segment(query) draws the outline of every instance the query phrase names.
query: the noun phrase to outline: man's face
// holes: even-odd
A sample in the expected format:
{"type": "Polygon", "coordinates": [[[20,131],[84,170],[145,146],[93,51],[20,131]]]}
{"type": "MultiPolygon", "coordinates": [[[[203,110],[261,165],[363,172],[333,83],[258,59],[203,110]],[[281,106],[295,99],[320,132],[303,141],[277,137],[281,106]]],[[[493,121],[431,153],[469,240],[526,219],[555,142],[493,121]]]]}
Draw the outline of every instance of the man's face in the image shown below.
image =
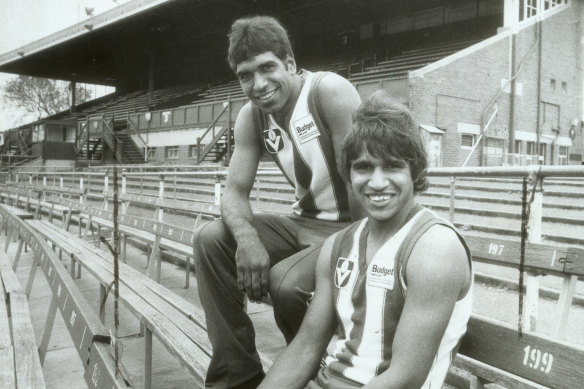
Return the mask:
{"type": "Polygon", "coordinates": [[[294,87],[294,76],[296,69],[295,63],[293,59],[289,57],[283,61],[279,58],[271,51],[267,51],[239,63],[236,67],[236,73],[238,77],[242,88],[247,97],[260,109],[264,112],[273,114],[281,112],[291,104],[294,87]]]}
{"type": "Polygon", "coordinates": [[[414,204],[414,184],[411,177],[410,165],[404,160],[396,160],[389,162],[379,159],[364,151],[357,159],[352,162],[350,169],[350,175],[352,188],[357,200],[370,218],[376,221],[388,221],[405,213],[406,215],[414,204]]]}

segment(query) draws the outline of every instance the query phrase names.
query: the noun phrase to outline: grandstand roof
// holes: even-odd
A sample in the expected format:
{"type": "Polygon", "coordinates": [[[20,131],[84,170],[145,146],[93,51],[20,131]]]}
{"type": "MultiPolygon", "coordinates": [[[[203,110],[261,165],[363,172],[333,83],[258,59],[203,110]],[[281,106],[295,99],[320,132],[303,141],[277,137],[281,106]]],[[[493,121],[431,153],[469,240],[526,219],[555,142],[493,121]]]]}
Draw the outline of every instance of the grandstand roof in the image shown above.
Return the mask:
{"type": "Polygon", "coordinates": [[[232,20],[243,15],[261,13],[277,15],[289,29],[297,44],[310,44],[309,36],[338,33],[344,29],[356,28],[364,21],[378,20],[385,15],[406,13],[414,9],[443,2],[434,0],[414,0],[406,2],[398,0],[155,0],[133,0],[80,23],[14,50],[0,56],[0,71],[33,76],[116,86],[125,90],[134,90],[147,87],[152,62],[157,85],[166,85],[212,79],[229,73],[225,57],[227,32],[232,20]]]}

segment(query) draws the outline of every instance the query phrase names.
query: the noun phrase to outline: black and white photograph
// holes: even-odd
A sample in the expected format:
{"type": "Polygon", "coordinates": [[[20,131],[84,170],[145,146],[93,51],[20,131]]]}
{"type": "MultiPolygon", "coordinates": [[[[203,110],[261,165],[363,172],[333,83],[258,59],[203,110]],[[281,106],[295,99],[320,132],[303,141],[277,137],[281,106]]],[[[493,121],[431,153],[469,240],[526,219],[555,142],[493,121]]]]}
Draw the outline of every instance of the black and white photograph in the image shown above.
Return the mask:
{"type": "Polygon", "coordinates": [[[0,389],[545,389],[584,389],[584,0],[0,0],[0,389]]]}

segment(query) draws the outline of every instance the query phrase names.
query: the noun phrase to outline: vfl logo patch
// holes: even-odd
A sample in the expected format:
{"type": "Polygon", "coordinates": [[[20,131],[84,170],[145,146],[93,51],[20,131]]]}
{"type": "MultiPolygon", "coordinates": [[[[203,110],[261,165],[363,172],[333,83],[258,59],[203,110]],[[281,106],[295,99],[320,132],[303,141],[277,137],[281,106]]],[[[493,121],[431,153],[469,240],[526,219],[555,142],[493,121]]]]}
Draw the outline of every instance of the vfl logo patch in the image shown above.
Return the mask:
{"type": "Polygon", "coordinates": [[[278,153],[284,148],[284,144],[280,130],[280,129],[276,128],[264,130],[263,134],[265,146],[266,150],[271,153],[278,153]]]}
{"type": "Polygon", "coordinates": [[[337,288],[342,288],[346,287],[350,279],[351,274],[355,264],[355,262],[347,258],[339,257],[337,261],[335,272],[335,284],[337,288]]]}

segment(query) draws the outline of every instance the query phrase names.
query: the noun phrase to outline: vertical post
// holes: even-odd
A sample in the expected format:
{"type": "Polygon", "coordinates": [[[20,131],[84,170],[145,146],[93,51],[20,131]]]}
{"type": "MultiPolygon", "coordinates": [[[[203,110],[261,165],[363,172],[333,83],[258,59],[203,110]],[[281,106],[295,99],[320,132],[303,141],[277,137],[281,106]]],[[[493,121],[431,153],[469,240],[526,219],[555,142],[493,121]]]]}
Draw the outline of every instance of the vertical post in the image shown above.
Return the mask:
{"type": "Polygon", "coordinates": [[[146,327],[144,339],[145,339],[145,366],[144,387],[146,389],[151,389],[152,385],[152,334],[149,328],[146,327]]]}
{"type": "Polygon", "coordinates": [[[55,319],[58,306],[58,300],[57,296],[52,296],[45,324],[41,338],[40,344],[38,348],[39,357],[41,365],[43,365],[47,350],[53,326],[55,319]]]}
{"type": "MultiPolygon", "coordinates": [[[[80,176],[80,188],[83,193],[84,185],[84,181],[82,176],[80,176]]],[[[79,203],[82,204],[83,204],[83,195],[81,194],[79,198],[79,203]]]]}
{"type": "MultiPolygon", "coordinates": [[[[58,179],[60,179],[60,188],[63,189],[63,178],[62,176],[58,179]]],[[[62,199],[63,195],[62,189],[59,195],[60,199],[61,197],[62,199]]]]}
{"type": "Polygon", "coordinates": [[[455,196],[455,187],[456,179],[453,175],[450,178],[450,194],[449,215],[449,221],[454,224],[454,216],[455,196]]]}
{"type": "Polygon", "coordinates": [[[197,163],[198,165],[201,161],[201,138],[199,137],[197,137],[197,163]]]}
{"type": "MultiPolygon", "coordinates": [[[[122,195],[125,195],[126,193],[126,169],[123,169],[122,172],[122,195]]],[[[125,214],[126,212],[127,206],[127,202],[126,201],[122,201],[122,214],[125,214]]]]}
{"type": "MultiPolygon", "coordinates": [[[[159,182],[159,198],[162,200],[164,197],[164,176],[162,175],[160,175],[159,182]]],[[[158,213],[158,221],[162,222],[163,220],[163,215],[164,211],[162,207],[161,207],[158,213]]]]}
{"type": "Polygon", "coordinates": [[[46,176],[43,176],[43,201],[46,201],[46,176]]]}
{"type": "Polygon", "coordinates": [[[108,194],[109,182],[109,178],[108,171],[106,171],[106,173],[104,177],[104,187],[103,191],[104,197],[103,209],[107,210],[108,208],[108,194]]]}
{"type": "MultiPolygon", "coordinates": [[[[533,201],[530,206],[530,210],[527,228],[528,234],[527,242],[531,243],[541,243],[542,209],[542,202],[543,198],[542,187],[543,179],[532,173],[530,180],[534,185],[534,192],[533,201]]],[[[524,311],[523,321],[527,326],[527,330],[532,332],[536,330],[537,324],[538,308],[539,292],[540,276],[528,271],[525,278],[526,282],[526,305],[524,311]]]]}
{"type": "MultiPolygon", "coordinates": [[[[173,188],[173,198],[176,199],[177,193],[177,177],[178,176],[174,175],[173,188]]],[[[177,169],[175,167],[175,173],[177,169]]]]}
{"type": "Polygon", "coordinates": [[[578,275],[565,275],[564,277],[561,291],[557,306],[559,307],[557,309],[559,320],[555,323],[554,334],[557,339],[562,340],[565,333],[565,329],[567,322],[575,291],[576,285],[578,279],[578,275]]]}
{"type": "Polygon", "coordinates": [[[220,206],[221,202],[221,184],[219,172],[217,172],[215,185],[214,188],[215,188],[214,193],[214,204],[218,206],[220,206]]]}

